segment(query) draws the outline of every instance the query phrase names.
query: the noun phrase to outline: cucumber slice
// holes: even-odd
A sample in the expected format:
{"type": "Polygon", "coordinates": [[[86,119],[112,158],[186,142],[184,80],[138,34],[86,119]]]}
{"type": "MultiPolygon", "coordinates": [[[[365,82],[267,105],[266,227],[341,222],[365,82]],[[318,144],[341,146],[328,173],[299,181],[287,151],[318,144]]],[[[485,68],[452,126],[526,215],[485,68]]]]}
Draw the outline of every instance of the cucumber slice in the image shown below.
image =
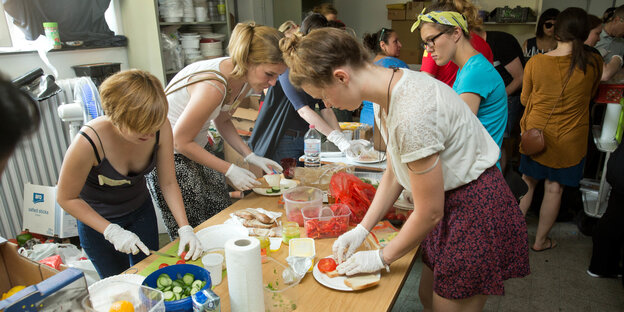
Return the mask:
{"type": "Polygon", "coordinates": [[[172,289],[172,290],[175,294],[179,294],[182,293],[183,290],[182,287],[178,286],[174,286],[172,289]]]}
{"type": "Polygon", "coordinates": [[[272,188],[272,192],[276,192],[274,193],[280,192],[280,187],[278,186],[273,186],[272,188]]]}
{"type": "Polygon", "coordinates": [[[158,277],[157,281],[157,285],[160,285],[164,287],[169,286],[172,284],[172,281],[170,277],[165,274],[164,275],[164,276],[162,275],[158,277]]]}
{"type": "Polygon", "coordinates": [[[269,194],[273,193],[272,189],[271,188],[267,188],[269,189],[266,189],[266,193],[269,194]]]}
{"type": "Polygon", "coordinates": [[[176,301],[181,299],[181,295],[178,293],[174,293],[175,299],[176,301]]]}
{"type": "Polygon", "coordinates": [[[199,292],[200,289],[194,288],[190,291],[191,296],[198,292],[199,292]]]}
{"type": "Polygon", "coordinates": [[[171,291],[165,291],[163,294],[163,299],[166,301],[171,301],[175,296],[173,292],[171,291]]]}
{"type": "Polygon", "coordinates": [[[179,280],[176,280],[172,282],[172,286],[176,287],[175,286],[183,287],[185,286],[184,283],[179,280]]]}
{"type": "Polygon", "coordinates": [[[185,285],[191,285],[195,279],[193,274],[189,273],[187,273],[183,276],[182,281],[183,281],[185,285]]]}
{"type": "Polygon", "coordinates": [[[170,284],[169,286],[165,286],[163,289],[163,291],[171,291],[172,290],[172,286],[170,284]]]}
{"type": "Polygon", "coordinates": [[[192,288],[202,289],[200,288],[204,287],[202,285],[202,281],[200,280],[195,280],[192,284],[192,288]]]}

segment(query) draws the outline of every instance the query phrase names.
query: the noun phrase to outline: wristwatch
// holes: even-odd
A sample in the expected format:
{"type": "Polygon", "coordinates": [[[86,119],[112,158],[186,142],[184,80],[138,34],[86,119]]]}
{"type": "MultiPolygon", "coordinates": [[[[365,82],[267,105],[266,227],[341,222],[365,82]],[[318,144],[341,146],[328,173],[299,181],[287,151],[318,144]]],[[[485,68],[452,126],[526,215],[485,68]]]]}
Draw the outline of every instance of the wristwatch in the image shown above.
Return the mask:
{"type": "Polygon", "coordinates": [[[379,251],[379,256],[381,260],[381,261],[385,268],[387,272],[390,272],[389,264],[386,263],[383,256],[383,248],[380,248],[379,251]]]}

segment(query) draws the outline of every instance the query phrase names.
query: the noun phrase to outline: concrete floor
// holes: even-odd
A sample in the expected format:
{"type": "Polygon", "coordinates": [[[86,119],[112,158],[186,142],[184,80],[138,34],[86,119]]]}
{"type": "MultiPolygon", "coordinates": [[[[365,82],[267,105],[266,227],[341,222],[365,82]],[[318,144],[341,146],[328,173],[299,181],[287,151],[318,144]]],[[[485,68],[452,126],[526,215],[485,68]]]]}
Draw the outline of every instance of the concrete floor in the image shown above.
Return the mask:
{"type": "MultiPolygon", "coordinates": [[[[621,279],[605,278],[593,278],[586,274],[591,255],[592,245],[591,238],[580,233],[575,223],[556,223],[551,232],[551,236],[559,245],[554,249],[538,253],[530,251],[530,264],[532,273],[527,277],[520,279],[512,279],[505,282],[505,296],[490,296],[483,311],[529,311],[533,312],[546,311],[598,311],[602,312],[615,311],[624,311],[624,289],[621,279]]],[[[422,306],[417,295],[421,269],[423,264],[419,257],[413,268],[391,312],[422,311],[422,306]]],[[[538,218],[534,216],[527,216],[527,222],[530,242],[534,241],[538,218]]]]}

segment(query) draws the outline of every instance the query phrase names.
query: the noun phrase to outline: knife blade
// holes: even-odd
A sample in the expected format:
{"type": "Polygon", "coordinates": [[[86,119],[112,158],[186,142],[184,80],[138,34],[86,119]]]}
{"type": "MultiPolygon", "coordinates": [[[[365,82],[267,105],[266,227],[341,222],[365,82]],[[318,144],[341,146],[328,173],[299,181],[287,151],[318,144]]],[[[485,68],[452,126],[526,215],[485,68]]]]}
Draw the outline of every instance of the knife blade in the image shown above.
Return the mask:
{"type": "Polygon", "coordinates": [[[178,258],[178,256],[168,254],[164,253],[158,251],[150,250],[150,254],[152,254],[160,256],[175,258],[178,258]]]}

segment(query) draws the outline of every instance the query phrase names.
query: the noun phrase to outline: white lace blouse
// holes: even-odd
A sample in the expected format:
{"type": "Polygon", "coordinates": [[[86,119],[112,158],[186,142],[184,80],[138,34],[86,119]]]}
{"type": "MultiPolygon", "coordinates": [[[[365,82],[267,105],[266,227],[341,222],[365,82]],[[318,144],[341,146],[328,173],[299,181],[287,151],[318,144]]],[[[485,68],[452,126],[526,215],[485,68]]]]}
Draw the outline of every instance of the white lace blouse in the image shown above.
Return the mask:
{"type": "Polygon", "coordinates": [[[375,117],[380,125],[387,125],[387,132],[382,128],[381,133],[387,143],[387,151],[392,160],[393,169],[399,183],[406,189],[411,189],[410,185],[408,163],[440,152],[440,162],[442,166],[445,192],[466,184],[476,179],[487,169],[495,165],[499,155],[499,148],[483,126],[458,94],[445,84],[423,73],[403,69],[403,75],[392,90],[388,117],[381,111],[381,118],[387,122],[379,123],[380,113],[379,106],[375,104],[375,117]]]}

